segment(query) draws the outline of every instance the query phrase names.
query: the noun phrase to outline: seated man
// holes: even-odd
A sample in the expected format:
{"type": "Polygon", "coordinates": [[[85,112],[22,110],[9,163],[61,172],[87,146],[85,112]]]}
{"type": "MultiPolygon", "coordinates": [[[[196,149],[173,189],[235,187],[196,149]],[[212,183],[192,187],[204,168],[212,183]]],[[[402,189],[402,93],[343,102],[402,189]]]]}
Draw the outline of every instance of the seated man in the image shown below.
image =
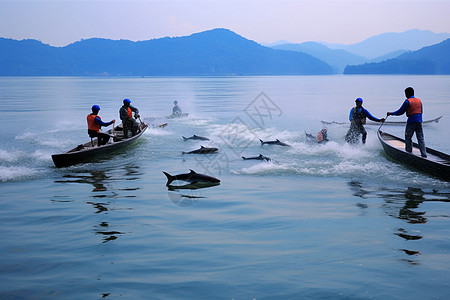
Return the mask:
{"type": "Polygon", "coordinates": [[[124,138],[128,138],[128,131],[131,130],[131,136],[133,136],[137,133],[139,129],[139,125],[135,118],[138,118],[140,117],[138,109],[130,105],[131,101],[128,99],[124,99],[123,101],[123,105],[120,109],[119,111],[120,119],[122,120],[123,126],[124,138]],[[132,115],[132,111],[136,114],[134,119],[132,115]]]}
{"type": "Polygon", "coordinates": [[[98,139],[98,146],[104,145],[109,141],[110,137],[108,134],[100,132],[101,127],[104,126],[108,126],[116,122],[114,121],[116,120],[109,121],[111,122],[104,123],[98,115],[100,108],[98,105],[93,105],[91,109],[92,109],[92,113],[87,116],[88,131],[88,135],[92,138],[97,137],[98,139]]]}

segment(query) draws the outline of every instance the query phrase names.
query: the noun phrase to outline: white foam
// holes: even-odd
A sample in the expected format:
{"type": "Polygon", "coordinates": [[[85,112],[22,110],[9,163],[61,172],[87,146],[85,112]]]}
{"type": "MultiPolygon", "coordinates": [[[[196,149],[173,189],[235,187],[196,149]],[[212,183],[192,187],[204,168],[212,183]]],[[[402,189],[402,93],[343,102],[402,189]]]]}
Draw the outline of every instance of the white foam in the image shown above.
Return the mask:
{"type": "Polygon", "coordinates": [[[9,162],[13,162],[18,160],[23,154],[23,152],[19,151],[13,151],[9,152],[4,150],[0,150],[0,161],[9,162]]]}
{"type": "Polygon", "coordinates": [[[35,169],[24,167],[17,167],[19,166],[10,167],[0,166],[0,181],[4,182],[5,181],[15,180],[19,180],[33,176],[40,172],[35,169]]]}
{"type": "Polygon", "coordinates": [[[281,173],[290,172],[293,170],[291,165],[285,164],[279,164],[271,162],[263,162],[244,168],[239,171],[235,171],[234,173],[240,174],[263,175],[275,173],[281,173]]]}
{"type": "Polygon", "coordinates": [[[148,128],[146,132],[147,135],[158,136],[170,136],[174,134],[174,133],[164,128],[158,127],[151,127],[153,128],[148,128]]]}

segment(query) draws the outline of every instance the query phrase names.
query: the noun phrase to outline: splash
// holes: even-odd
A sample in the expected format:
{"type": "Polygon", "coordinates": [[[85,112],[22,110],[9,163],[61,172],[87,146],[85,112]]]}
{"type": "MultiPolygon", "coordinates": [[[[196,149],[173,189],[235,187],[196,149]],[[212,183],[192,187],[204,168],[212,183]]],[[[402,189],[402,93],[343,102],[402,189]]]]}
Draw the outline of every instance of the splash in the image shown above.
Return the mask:
{"type": "Polygon", "coordinates": [[[17,167],[19,166],[10,167],[0,166],[0,180],[1,182],[10,181],[18,181],[28,179],[33,177],[37,175],[37,174],[41,172],[37,170],[32,168],[24,167],[17,167]]]}

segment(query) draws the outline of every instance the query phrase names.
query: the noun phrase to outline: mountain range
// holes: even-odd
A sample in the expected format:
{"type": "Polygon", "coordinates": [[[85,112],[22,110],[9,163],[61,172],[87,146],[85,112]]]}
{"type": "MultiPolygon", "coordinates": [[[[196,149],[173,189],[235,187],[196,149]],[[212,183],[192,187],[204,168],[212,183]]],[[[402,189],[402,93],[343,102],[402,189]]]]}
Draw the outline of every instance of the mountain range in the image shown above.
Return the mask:
{"type": "Polygon", "coordinates": [[[440,43],[432,46],[425,47],[419,50],[404,53],[395,58],[386,60],[378,63],[368,63],[361,65],[350,65],[345,68],[344,74],[403,74],[426,75],[450,75],[450,38],[440,43]]]}
{"type": "Polygon", "coordinates": [[[0,76],[75,76],[98,75],[153,76],[266,75],[323,75],[339,73],[350,74],[450,74],[450,39],[446,40],[450,35],[445,33],[437,34],[430,31],[412,30],[401,33],[385,33],[352,45],[343,45],[308,42],[300,44],[288,43],[267,47],[245,38],[227,29],[219,28],[182,37],[164,38],[135,42],[127,40],[114,40],[95,38],[82,40],[63,47],[54,47],[35,40],[17,40],[0,38],[0,76]]]}
{"type": "Polygon", "coordinates": [[[0,75],[6,76],[10,75],[17,76],[29,75],[42,76],[116,75],[135,76],[167,76],[171,75],[190,76],[219,75],[313,75],[333,74],[332,68],[324,62],[308,54],[297,52],[272,49],[249,40],[227,29],[214,29],[183,37],[165,38],[136,42],[125,40],[112,40],[95,38],[81,41],[62,47],[53,47],[34,40],[27,40],[19,41],[8,39],[0,39],[0,75]]]}
{"type": "Polygon", "coordinates": [[[390,59],[395,58],[406,52],[418,50],[424,47],[439,43],[446,39],[450,38],[450,33],[441,33],[437,34],[430,31],[414,29],[399,33],[386,33],[371,37],[359,43],[349,45],[339,44],[330,44],[322,42],[308,42],[297,44],[285,42],[270,46],[275,49],[280,49],[289,50],[307,53],[324,61],[330,65],[336,73],[342,73],[347,65],[356,65],[368,63],[375,63],[390,59]]]}

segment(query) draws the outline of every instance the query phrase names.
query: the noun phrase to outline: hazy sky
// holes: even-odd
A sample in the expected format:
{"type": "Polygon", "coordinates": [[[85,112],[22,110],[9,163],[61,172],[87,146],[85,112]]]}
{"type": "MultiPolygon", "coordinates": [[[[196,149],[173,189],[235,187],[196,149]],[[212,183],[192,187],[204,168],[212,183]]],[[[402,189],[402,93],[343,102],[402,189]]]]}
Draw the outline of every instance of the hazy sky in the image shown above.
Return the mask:
{"type": "Polygon", "coordinates": [[[55,46],[63,46],[84,39],[95,37],[115,39],[126,39],[134,41],[165,37],[182,36],[219,27],[229,29],[247,38],[260,43],[271,43],[281,40],[297,43],[308,41],[321,41],[348,44],[359,42],[369,37],[386,32],[401,32],[411,29],[431,30],[436,33],[450,32],[450,0],[441,1],[417,0],[354,0],[350,1],[334,0],[241,0],[201,0],[197,1],[185,0],[144,0],[138,1],[96,0],[50,0],[46,1],[38,0],[0,0],[0,37],[19,39],[36,39],[55,46]]]}

